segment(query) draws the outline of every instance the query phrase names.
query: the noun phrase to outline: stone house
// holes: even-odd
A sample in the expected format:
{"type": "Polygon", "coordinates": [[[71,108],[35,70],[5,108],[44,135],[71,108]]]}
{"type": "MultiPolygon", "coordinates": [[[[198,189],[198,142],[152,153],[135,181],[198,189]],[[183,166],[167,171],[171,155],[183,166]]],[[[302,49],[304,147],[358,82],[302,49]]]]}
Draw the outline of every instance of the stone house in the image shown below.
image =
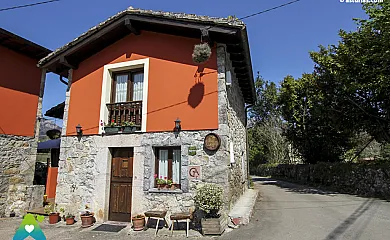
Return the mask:
{"type": "Polygon", "coordinates": [[[194,204],[192,199],[197,185],[207,182],[220,184],[224,187],[225,211],[229,210],[248,185],[246,134],[246,105],[255,102],[255,93],[246,26],[241,20],[151,11],[129,8],[94,27],[72,41],[40,60],[39,65],[43,71],[53,71],[68,75],[68,87],[64,108],[56,202],[76,214],[87,204],[92,208],[98,221],[130,221],[130,216],[149,210],[185,211],[194,204]],[[195,64],[192,59],[194,45],[207,41],[213,51],[208,61],[202,64],[195,64]],[[116,128],[105,128],[106,123],[122,125],[127,121],[136,124],[130,132],[116,128]],[[172,189],[158,189],[156,177],[174,181],[172,189]]]}
{"type": "Polygon", "coordinates": [[[0,217],[9,216],[12,209],[17,216],[22,214],[29,208],[33,208],[42,203],[42,199],[44,192],[44,186],[33,186],[33,182],[38,138],[39,134],[39,117],[41,114],[42,100],[44,85],[41,69],[37,67],[38,60],[50,53],[51,51],[12,33],[0,28],[0,69],[1,73],[0,80],[0,171],[0,217]]]}

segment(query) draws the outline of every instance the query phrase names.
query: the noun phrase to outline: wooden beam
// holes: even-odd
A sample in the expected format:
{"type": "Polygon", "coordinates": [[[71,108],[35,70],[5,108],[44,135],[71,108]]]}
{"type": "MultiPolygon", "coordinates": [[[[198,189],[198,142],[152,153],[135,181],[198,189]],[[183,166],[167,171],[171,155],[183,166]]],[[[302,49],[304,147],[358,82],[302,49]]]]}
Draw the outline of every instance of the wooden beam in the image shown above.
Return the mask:
{"type": "Polygon", "coordinates": [[[66,56],[61,56],[59,62],[61,64],[69,68],[73,69],[77,69],[78,67],[77,65],[73,65],[67,61],[68,60],[64,57],[66,56]]]}
{"type": "Polygon", "coordinates": [[[227,44],[227,50],[230,54],[234,53],[232,54],[237,53],[242,53],[243,51],[243,49],[240,44],[227,44]]]}
{"type": "MultiPolygon", "coordinates": [[[[205,27],[205,25],[200,22],[198,23],[184,20],[176,19],[167,19],[159,17],[160,18],[158,18],[151,16],[129,15],[128,17],[132,20],[151,23],[164,25],[174,27],[178,27],[194,29],[200,29],[205,27]]],[[[217,26],[212,26],[209,30],[209,32],[215,32],[219,33],[232,35],[237,34],[240,32],[240,28],[217,26]]]]}
{"type": "Polygon", "coordinates": [[[125,19],[125,25],[132,33],[136,35],[140,35],[140,33],[139,29],[135,28],[132,24],[130,19],[127,16],[125,19]]]}
{"type": "Polygon", "coordinates": [[[8,40],[9,38],[10,37],[5,37],[1,39],[0,40],[0,44],[8,40]]]}
{"type": "Polygon", "coordinates": [[[209,42],[210,40],[210,38],[208,28],[203,28],[199,29],[201,30],[201,36],[203,41],[209,42]]]}

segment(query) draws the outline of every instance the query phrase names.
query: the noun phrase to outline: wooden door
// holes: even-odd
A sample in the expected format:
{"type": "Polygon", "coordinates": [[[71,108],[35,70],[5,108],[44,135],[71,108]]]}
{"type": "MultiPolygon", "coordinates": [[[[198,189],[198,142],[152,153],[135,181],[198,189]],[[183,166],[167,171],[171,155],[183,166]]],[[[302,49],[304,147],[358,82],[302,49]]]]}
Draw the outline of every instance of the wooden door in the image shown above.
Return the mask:
{"type": "Polygon", "coordinates": [[[133,166],[133,148],[116,148],[112,150],[112,162],[110,190],[109,216],[109,220],[114,221],[118,221],[131,222],[131,210],[132,188],[133,166]]]}

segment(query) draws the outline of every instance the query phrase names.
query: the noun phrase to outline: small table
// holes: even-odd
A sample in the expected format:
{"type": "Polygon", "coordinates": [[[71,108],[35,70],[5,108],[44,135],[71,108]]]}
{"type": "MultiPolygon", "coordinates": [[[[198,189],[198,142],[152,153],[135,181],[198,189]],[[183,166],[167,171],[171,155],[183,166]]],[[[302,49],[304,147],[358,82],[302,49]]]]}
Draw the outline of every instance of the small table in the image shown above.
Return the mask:
{"type": "Polygon", "coordinates": [[[188,237],[189,231],[189,224],[191,217],[192,219],[192,214],[188,212],[180,212],[178,213],[172,213],[174,214],[170,215],[170,219],[172,223],[171,224],[171,236],[173,236],[174,225],[174,221],[176,221],[178,223],[179,220],[186,220],[187,224],[186,235],[186,237],[188,237]]]}
{"type": "Polygon", "coordinates": [[[165,222],[164,226],[168,227],[167,220],[165,219],[167,212],[168,211],[148,211],[144,213],[145,217],[147,217],[148,218],[145,225],[146,225],[145,227],[147,228],[147,225],[150,218],[158,220],[157,221],[155,235],[157,235],[159,225],[159,221],[162,220],[165,222]]]}

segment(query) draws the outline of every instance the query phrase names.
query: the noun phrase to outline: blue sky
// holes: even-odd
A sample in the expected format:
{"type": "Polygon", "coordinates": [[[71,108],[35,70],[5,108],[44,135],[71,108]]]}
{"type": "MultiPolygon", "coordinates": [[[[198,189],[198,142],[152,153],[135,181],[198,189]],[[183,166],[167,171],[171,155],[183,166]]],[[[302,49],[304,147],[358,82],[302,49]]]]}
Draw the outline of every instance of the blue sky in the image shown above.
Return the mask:
{"type": "MultiPolygon", "coordinates": [[[[351,30],[357,29],[351,18],[364,18],[365,14],[358,3],[340,3],[340,0],[302,0],[291,5],[244,20],[247,25],[250,44],[254,75],[258,70],[264,78],[278,83],[288,74],[298,77],[305,72],[312,72],[313,64],[309,57],[308,52],[318,49],[318,45],[336,44],[339,39],[338,34],[338,29],[351,30]]],[[[227,0],[158,0],[137,0],[133,1],[125,0],[62,0],[53,3],[20,9],[0,12],[0,26],[12,32],[48,48],[53,50],[67,43],[100,22],[130,6],[138,8],[167,11],[192,13],[202,15],[225,17],[231,15],[241,17],[273,7],[291,1],[289,0],[243,0],[239,1],[227,0]]],[[[65,85],[59,82],[57,76],[51,74],[47,77],[43,106],[44,112],[51,107],[63,101],[65,97],[65,85]]],[[[1,0],[0,8],[8,7],[36,2],[41,0],[1,0]]]]}

